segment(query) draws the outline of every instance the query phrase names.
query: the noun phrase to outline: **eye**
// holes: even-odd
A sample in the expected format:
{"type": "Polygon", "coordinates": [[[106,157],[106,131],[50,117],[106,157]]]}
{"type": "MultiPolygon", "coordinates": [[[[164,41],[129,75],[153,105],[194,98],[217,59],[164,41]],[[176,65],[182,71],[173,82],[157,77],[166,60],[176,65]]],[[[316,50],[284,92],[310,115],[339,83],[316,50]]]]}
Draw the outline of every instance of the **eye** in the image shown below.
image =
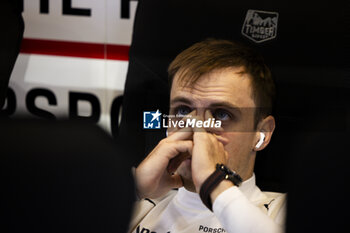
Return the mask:
{"type": "Polygon", "coordinates": [[[216,120],[227,121],[231,119],[232,119],[232,114],[226,110],[222,109],[217,109],[213,111],[212,114],[216,120]]]}
{"type": "Polygon", "coordinates": [[[174,114],[179,115],[187,115],[192,111],[190,107],[183,105],[179,106],[174,109],[174,114]]]}

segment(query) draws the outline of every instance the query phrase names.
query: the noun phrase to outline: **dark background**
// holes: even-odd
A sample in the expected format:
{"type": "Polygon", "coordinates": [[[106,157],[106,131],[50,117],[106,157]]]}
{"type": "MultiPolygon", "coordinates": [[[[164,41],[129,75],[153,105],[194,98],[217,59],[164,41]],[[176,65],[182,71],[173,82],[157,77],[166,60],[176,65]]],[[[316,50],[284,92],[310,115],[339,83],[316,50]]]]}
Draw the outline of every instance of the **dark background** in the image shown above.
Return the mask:
{"type": "Polygon", "coordinates": [[[163,113],[167,113],[169,98],[167,72],[167,67],[177,54],[194,43],[209,37],[239,41],[260,51],[271,68],[278,89],[276,106],[274,111],[277,127],[271,143],[268,148],[258,154],[256,166],[257,182],[262,189],[273,191],[286,191],[288,159],[291,146],[290,142],[295,139],[294,133],[315,131],[329,132],[345,130],[348,123],[350,83],[348,62],[349,54],[349,3],[345,1],[331,1],[327,0],[317,1],[282,1],[272,0],[268,1],[196,0],[189,1],[183,0],[143,0],[139,2],[135,20],[129,67],[125,86],[122,121],[120,126],[118,140],[133,141],[133,157],[135,165],[141,161],[144,157],[165,135],[164,131],[144,130],[142,124],[142,112],[159,109],[163,113]],[[260,43],[255,43],[240,33],[248,9],[259,10],[279,13],[277,35],[275,39],[260,43]],[[329,121],[321,125],[311,124],[320,116],[329,115],[329,121]]]}
{"type": "Polygon", "coordinates": [[[0,200],[0,232],[58,232],[87,232],[91,233],[102,232],[126,232],[128,225],[135,195],[129,160],[126,153],[113,139],[109,134],[94,124],[78,121],[64,121],[21,119],[0,119],[0,140],[1,144],[0,163],[0,181],[1,185],[0,200]]]}
{"type": "Polygon", "coordinates": [[[7,91],[8,84],[10,76],[20,49],[20,45],[22,40],[24,28],[24,23],[21,14],[21,0],[2,0],[0,3],[0,26],[1,30],[0,43],[0,110],[3,107],[7,91]]]}

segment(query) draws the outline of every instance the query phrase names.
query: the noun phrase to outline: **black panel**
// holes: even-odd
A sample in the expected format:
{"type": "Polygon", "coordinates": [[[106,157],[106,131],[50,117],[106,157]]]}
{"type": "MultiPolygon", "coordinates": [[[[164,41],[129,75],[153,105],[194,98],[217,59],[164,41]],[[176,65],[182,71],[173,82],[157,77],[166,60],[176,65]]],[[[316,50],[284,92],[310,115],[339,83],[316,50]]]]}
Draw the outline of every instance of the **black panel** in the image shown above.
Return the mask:
{"type": "Polygon", "coordinates": [[[126,232],[131,212],[131,206],[135,196],[133,183],[128,155],[109,135],[96,125],[80,121],[55,121],[18,119],[5,121],[0,119],[0,168],[1,174],[0,179],[2,188],[0,202],[1,232],[126,232]]]}

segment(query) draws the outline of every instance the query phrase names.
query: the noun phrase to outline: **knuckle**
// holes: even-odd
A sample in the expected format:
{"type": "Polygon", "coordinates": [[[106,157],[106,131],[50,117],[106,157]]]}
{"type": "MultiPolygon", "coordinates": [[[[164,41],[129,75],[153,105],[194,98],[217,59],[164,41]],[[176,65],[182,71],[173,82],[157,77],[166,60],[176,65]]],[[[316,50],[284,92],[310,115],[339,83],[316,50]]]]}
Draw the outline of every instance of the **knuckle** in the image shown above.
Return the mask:
{"type": "Polygon", "coordinates": [[[164,143],[170,140],[169,139],[169,138],[166,137],[162,139],[159,141],[164,143]]]}
{"type": "Polygon", "coordinates": [[[162,147],[167,146],[169,146],[171,144],[171,140],[170,142],[167,138],[163,139],[159,142],[159,144],[158,145],[162,147]]]}
{"type": "Polygon", "coordinates": [[[167,139],[165,138],[161,140],[160,141],[158,144],[161,145],[165,144],[167,139]]]}

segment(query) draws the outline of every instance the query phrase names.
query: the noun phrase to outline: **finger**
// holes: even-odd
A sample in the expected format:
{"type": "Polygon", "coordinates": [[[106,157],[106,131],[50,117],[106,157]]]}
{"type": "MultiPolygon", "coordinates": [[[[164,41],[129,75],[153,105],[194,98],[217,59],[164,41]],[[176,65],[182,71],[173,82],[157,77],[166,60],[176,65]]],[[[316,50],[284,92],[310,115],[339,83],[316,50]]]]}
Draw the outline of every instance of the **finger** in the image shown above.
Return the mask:
{"type": "MultiPolygon", "coordinates": [[[[222,127],[218,128],[216,128],[213,126],[214,127],[204,128],[196,128],[195,132],[205,132],[210,134],[208,135],[214,135],[218,141],[225,145],[229,143],[229,140],[221,135],[222,132],[224,132],[224,130],[222,127]]],[[[206,110],[204,115],[206,120],[210,118],[213,118],[212,114],[211,114],[210,110],[206,110]]],[[[196,119],[198,120],[202,120],[204,119],[199,116],[196,116],[196,119]]],[[[202,136],[204,136],[203,134],[202,136]]]]}
{"type": "Polygon", "coordinates": [[[211,143],[212,146],[217,145],[225,146],[224,145],[224,143],[228,144],[228,140],[225,138],[221,136],[207,132],[206,134],[201,134],[201,136],[196,136],[198,141],[198,137],[201,139],[199,140],[205,140],[211,143]]]}
{"type": "MultiPolygon", "coordinates": [[[[200,132],[205,133],[206,131],[207,130],[203,127],[197,127],[197,124],[193,129],[192,127],[193,132],[200,132]]],[[[199,116],[195,116],[193,117],[195,120],[195,122],[201,121],[204,122],[204,121],[203,117],[199,116]]]]}
{"type": "MultiPolygon", "coordinates": [[[[215,127],[215,125],[213,125],[213,126],[206,129],[207,132],[215,134],[219,134],[225,131],[224,130],[222,127],[215,127]]],[[[215,119],[210,110],[206,110],[205,113],[205,117],[204,115],[205,120],[206,120],[210,118],[211,118],[215,119]]]]}
{"type": "MultiPolygon", "coordinates": [[[[181,121],[185,121],[189,118],[191,118],[196,115],[196,110],[194,110],[188,114],[183,116],[184,117],[174,117],[170,118],[170,121],[174,121],[178,122],[181,121]]],[[[190,132],[192,131],[191,129],[187,130],[185,130],[189,128],[183,128],[179,127],[179,125],[178,123],[176,127],[169,127],[168,130],[169,135],[171,135],[175,133],[181,131],[179,132],[190,131],[190,132]]]]}
{"type": "Polygon", "coordinates": [[[193,141],[192,140],[188,140],[186,141],[182,141],[172,142],[172,144],[175,144],[176,150],[176,156],[172,156],[169,161],[167,168],[168,173],[170,174],[176,171],[179,166],[182,162],[192,156],[193,141]]]}
{"type": "Polygon", "coordinates": [[[209,110],[205,110],[205,112],[204,116],[205,120],[209,119],[210,118],[214,118],[211,112],[211,110],[207,109],[209,110]]]}
{"type": "Polygon", "coordinates": [[[193,131],[186,128],[181,128],[183,129],[180,129],[175,132],[171,132],[171,134],[169,131],[169,136],[166,138],[170,141],[175,141],[184,140],[192,138],[193,134],[193,131]]]}
{"type": "Polygon", "coordinates": [[[212,127],[210,127],[205,130],[209,133],[210,133],[219,135],[223,133],[224,132],[225,132],[224,128],[222,127],[215,127],[215,125],[212,127]]]}
{"type": "Polygon", "coordinates": [[[187,152],[190,154],[192,154],[193,142],[192,140],[187,140],[183,141],[173,141],[167,142],[167,146],[169,147],[170,152],[167,156],[169,160],[176,157],[177,156],[181,153],[187,152]]]}

